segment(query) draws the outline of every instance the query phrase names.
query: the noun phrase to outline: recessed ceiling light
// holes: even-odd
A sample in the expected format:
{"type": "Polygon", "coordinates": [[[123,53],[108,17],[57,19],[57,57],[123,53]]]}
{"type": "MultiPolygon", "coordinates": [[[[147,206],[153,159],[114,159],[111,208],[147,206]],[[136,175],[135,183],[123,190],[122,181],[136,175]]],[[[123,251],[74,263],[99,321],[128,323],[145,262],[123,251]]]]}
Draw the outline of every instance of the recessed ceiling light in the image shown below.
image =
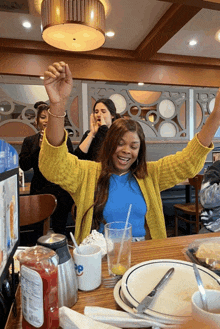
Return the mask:
{"type": "Polygon", "coordinates": [[[218,30],[215,35],[215,39],[219,42],[220,42],[220,30],[218,30]]]}
{"type": "Polygon", "coordinates": [[[193,39],[189,41],[189,45],[192,46],[196,45],[198,42],[194,39],[193,39]]]}
{"type": "Polygon", "coordinates": [[[44,76],[40,76],[40,79],[44,79],[44,76]]]}
{"type": "Polygon", "coordinates": [[[143,82],[139,82],[138,84],[139,86],[143,86],[145,84],[143,82]]]}
{"type": "Polygon", "coordinates": [[[106,36],[111,37],[113,37],[115,34],[115,32],[111,31],[107,32],[106,31],[106,36]]]}
{"type": "Polygon", "coordinates": [[[22,26],[23,24],[23,27],[27,28],[31,28],[31,23],[27,21],[23,22],[22,26]]]}

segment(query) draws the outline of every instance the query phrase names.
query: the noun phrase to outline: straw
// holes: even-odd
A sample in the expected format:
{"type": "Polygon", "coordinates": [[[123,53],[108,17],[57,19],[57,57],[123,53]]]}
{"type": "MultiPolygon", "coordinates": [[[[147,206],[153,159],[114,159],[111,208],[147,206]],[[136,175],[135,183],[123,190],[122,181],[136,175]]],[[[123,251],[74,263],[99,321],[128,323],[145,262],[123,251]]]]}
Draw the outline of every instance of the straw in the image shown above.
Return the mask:
{"type": "Polygon", "coordinates": [[[118,265],[120,261],[122,251],[125,237],[126,231],[127,228],[130,215],[132,204],[130,204],[127,216],[125,225],[123,234],[120,247],[119,254],[118,252],[117,265],[118,265]]]}
{"type": "Polygon", "coordinates": [[[73,234],[71,233],[73,232],[70,232],[70,236],[74,244],[78,254],[81,254],[79,247],[77,243],[73,234]]]}

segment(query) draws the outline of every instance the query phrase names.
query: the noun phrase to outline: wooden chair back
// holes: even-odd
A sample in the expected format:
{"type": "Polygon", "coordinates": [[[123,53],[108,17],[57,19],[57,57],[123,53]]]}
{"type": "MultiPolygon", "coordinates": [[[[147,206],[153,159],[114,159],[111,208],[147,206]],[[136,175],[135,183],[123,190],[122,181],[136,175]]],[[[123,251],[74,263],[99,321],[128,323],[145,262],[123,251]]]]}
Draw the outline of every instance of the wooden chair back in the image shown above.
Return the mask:
{"type": "Polygon", "coordinates": [[[189,178],[189,184],[194,187],[195,191],[195,201],[196,215],[195,213],[196,219],[196,230],[198,233],[200,226],[199,228],[200,224],[199,222],[200,218],[199,203],[199,193],[200,191],[203,178],[203,175],[199,175],[199,174],[192,178],[189,178]]]}
{"type": "Polygon", "coordinates": [[[39,222],[44,221],[43,232],[44,235],[46,235],[50,227],[50,216],[52,215],[56,208],[57,202],[57,200],[55,196],[51,194],[40,194],[38,195],[32,195],[20,196],[19,199],[19,213],[20,227],[28,225],[31,225],[39,222]]]}
{"type": "Polygon", "coordinates": [[[189,180],[189,184],[194,187],[195,191],[195,203],[174,204],[175,214],[175,236],[179,235],[178,234],[178,221],[181,220],[189,224],[195,224],[196,228],[196,233],[199,233],[200,228],[201,224],[200,219],[200,215],[202,208],[202,207],[199,201],[199,193],[200,191],[203,178],[203,175],[196,175],[195,177],[187,179],[189,180]],[[195,217],[195,220],[191,220],[184,217],[177,212],[180,211],[186,215],[195,217]]]}

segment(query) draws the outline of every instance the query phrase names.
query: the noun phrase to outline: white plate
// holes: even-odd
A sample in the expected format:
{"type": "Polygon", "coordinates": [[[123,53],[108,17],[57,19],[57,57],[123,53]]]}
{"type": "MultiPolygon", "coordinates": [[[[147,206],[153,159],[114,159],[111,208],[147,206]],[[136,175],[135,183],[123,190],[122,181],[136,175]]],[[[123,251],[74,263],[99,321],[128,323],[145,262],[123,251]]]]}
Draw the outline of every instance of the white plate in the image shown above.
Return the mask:
{"type": "MultiPolygon", "coordinates": [[[[121,288],[121,284],[122,280],[118,281],[114,288],[113,294],[116,302],[123,310],[129,313],[135,314],[134,309],[133,311],[133,306],[128,302],[124,296],[121,288]]],[[[169,320],[165,319],[164,320],[161,324],[161,328],[164,327],[166,327],[166,325],[175,324],[179,323],[179,321],[175,321],[174,319],[169,320]]],[[[143,314],[143,318],[144,318],[147,320],[155,322],[161,322],[161,320],[152,316],[146,315],[143,314]]],[[[170,326],[169,327],[170,329],[170,326]]]]}
{"type": "MultiPolygon", "coordinates": [[[[137,307],[138,305],[149,292],[155,287],[167,270],[174,266],[175,270],[174,273],[158,294],[158,295],[151,307],[145,311],[146,314],[153,316],[162,320],[166,319],[180,321],[191,316],[191,297],[198,288],[193,269],[192,263],[188,262],[169,259],[165,259],[163,260],[155,260],[143,262],[134,266],[127,271],[122,278],[122,291],[126,299],[133,307],[137,307]]],[[[220,279],[218,275],[203,267],[198,265],[198,267],[205,289],[211,289],[220,290],[220,279]]]]}

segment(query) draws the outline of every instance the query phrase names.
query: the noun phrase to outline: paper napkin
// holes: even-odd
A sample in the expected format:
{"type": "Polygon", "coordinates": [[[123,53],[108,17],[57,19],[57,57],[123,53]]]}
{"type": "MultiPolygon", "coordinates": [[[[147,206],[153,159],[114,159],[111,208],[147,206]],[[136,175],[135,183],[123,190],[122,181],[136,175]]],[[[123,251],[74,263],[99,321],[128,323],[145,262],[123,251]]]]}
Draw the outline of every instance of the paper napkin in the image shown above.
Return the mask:
{"type": "Polygon", "coordinates": [[[103,323],[94,320],[67,307],[63,306],[64,307],[59,308],[60,327],[64,329],[113,329],[117,329],[117,327],[103,323]]]}
{"type": "Polygon", "coordinates": [[[166,328],[177,328],[173,325],[169,325],[157,322],[153,318],[151,319],[147,319],[139,318],[137,315],[129,313],[123,311],[119,311],[106,308],[91,306],[86,306],[84,309],[84,314],[89,317],[95,320],[109,324],[113,325],[119,328],[147,328],[151,327],[155,329],[166,328]]]}

